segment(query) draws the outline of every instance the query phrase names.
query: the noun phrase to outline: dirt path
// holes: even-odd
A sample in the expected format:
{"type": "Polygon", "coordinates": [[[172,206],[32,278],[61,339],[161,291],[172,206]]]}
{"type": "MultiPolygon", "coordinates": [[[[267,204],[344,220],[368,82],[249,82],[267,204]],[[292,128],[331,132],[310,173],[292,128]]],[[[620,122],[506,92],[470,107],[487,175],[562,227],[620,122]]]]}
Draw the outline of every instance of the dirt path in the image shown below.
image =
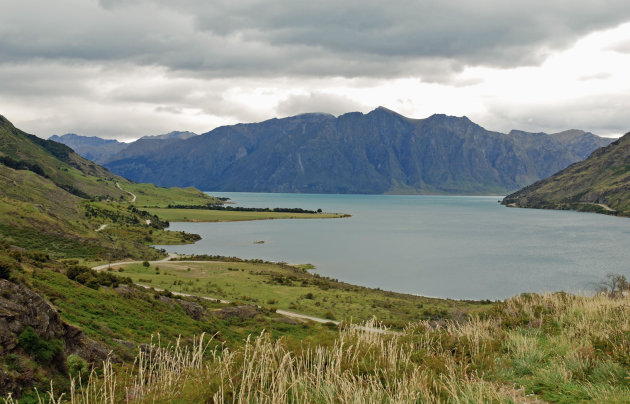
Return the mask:
{"type": "Polygon", "coordinates": [[[135,202],[137,198],[135,194],[129,191],[125,191],[119,184],[119,183],[116,182],[116,187],[120,189],[120,190],[125,192],[129,194],[132,198],[130,202],[133,203],[135,202]]]}
{"type": "Polygon", "coordinates": [[[615,210],[604,204],[595,204],[598,206],[602,207],[604,210],[612,212],[615,212],[615,210]]]}
{"type": "Polygon", "coordinates": [[[598,203],[584,202],[578,202],[579,204],[590,205],[594,205],[598,206],[602,208],[606,211],[612,212],[616,212],[617,211],[613,209],[607,205],[598,203]]]}
{"type": "MultiPolygon", "coordinates": [[[[287,317],[317,322],[320,323],[332,323],[336,325],[340,325],[340,322],[335,320],[320,318],[304,314],[278,309],[276,313],[287,317]]],[[[180,255],[173,253],[169,253],[168,256],[158,261],[149,261],[150,264],[169,263],[177,264],[194,263],[211,263],[216,261],[201,261],[177,260],[180,255]]],[[[110,267],[122,266],[141,263],[144,261],[124,261],[120,262],[110,263],[93,267],[92,270],[99,271],[105,270],[110,267]]],[[[206,300],[228,304],[232,302],[223,299],[196,295],[178,292],[171,292],[172,294],[180,296],[200,298],[206,300]]],[[[401,333],[385,329],[377,328],[372,328],[361,326],[353,326],[357,329],[369,332],[373,332],[381,334],[385,334],[400,335],[401,333]]],[[[148,289],[152,288],[151,287],[139,284],[135,285],[148,289]]],[[[154,290],[161,291],[164,289],[156,288],[154,290]]]]}

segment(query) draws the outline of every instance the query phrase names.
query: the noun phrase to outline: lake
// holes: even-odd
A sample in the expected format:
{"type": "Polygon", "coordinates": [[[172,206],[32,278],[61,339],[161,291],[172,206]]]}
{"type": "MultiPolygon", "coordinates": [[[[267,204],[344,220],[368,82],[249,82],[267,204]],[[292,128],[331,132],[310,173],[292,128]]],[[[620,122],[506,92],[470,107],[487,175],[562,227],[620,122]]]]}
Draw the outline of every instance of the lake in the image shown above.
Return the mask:
{"type": "Polygon", "coordinates": [[[193,245],[175,246],[157,246],[168,251],[186,254],[212,254],[297,263],[310,263],[316,266],[316,273],[359,285],[427,296],[462,299],[503,299],[523,292],[566,291],[589,291],[610,272],[620,273],[630,277],[630,219],[587,213],[507,208],[497,203],[500,197],[288,194],[236,193],[219,192],[212,195],[230,198],[237,206],[300,208],[352,214],[352,218],[332,219],[277,220],[221,223],[171,223],[170,229],[200,234],[203,239],[193,245]]]}

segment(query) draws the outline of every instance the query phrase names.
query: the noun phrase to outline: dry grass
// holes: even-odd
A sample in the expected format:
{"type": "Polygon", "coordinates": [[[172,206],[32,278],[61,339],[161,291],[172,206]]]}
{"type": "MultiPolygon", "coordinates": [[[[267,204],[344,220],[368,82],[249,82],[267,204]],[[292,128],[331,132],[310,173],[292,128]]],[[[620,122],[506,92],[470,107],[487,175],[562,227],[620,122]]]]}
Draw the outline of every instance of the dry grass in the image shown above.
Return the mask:
{"type": "Polygon", "coordinates": [[[109,403],[118,402],[151,403],[191,402],[236,403],[393,403],[426,402],[469,403],[528,403],[554,401],[624,402],[630,395],[628,372],[630,361],[630,298],[611,299],[604,296],[586,297],[562,294],[526,295],[511,299],[500,305],[491,317],[470,319],[464,322],[445,321],[439,323],[425,321],[411,324],[401,333],[390,333],[374,320],[360,327],[342,324],[337,339],[330,344],[289,349],[282,339],[274,341],[264,333],[254,338],[249,337],[239,349],[206,352],[203,336],[190,348],[179,346],[161,348],[159,344],[141,351],[131,371],[126,375],[116,375],[108,361],[102,377],[92,376],[88,382],[72,391],[67,401],[74,403],[109,403]]]}

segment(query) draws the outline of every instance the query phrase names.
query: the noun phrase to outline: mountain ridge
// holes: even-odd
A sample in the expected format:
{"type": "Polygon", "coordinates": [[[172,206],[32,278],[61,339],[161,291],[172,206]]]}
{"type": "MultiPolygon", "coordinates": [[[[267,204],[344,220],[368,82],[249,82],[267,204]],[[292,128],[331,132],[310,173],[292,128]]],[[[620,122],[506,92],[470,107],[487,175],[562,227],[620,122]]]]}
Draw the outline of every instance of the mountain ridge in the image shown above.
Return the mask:
{"type": "Polygon", "coordinates": [[[224,126],[191,138],[157,146],[148,152],[130,149],[104,164],[108,169],[136,181],[154,183],[161,186],[194,186],[204,190],[225,191],[381,194],[388,193],[443,194],[504,194],[552,174],[571,164],[584,158],[584,149],[588,153],[612,141],[584,132],[579,140],[574,136],[538,135],[520,131],[518,135],[489,131],[467,118],[435,114],[423,119],[412,119],[380,106],[369,113],[352,112],[340,115],[305,114],[284,118],[275,118],[261,122],[224,126]]]}

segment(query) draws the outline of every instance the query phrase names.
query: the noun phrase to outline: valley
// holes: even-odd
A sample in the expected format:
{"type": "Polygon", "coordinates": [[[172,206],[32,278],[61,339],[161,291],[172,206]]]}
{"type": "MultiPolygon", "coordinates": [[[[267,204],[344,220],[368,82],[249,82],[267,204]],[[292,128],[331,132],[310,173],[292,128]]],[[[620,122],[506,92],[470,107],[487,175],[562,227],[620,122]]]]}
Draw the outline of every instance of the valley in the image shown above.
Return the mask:
{"type": "MultiPolygon", "coordinates": [[[[352,220],[347,213],[320,213],[321,196],[309,206],[274,209],[211,209],[227,202],[189,187],[166,188],[132,182],[78,156],[70,148],[23,133],[4,118],[0,118],[0,336],[0,395],[6,404],[38,402],[44,393],[57,402],[199,402],[211,398],[226,403],[229,397],[256,401],[269,395],[269,383],[302,402],[317,400],[325,386],[337,397],[361,397],[366,400],[393,401],[416,399],[439,401],[451,396],[466,401],[521,401],[531,394],[553,402],[559,389],[565,398],[616,401],[628,395],[625,338],[628,324],[623,322],[627,296],[609,297],[617,289],[591,297],[564,294],[526,294],[499,301],[432,298],[355,285],[320,274],[311,266],[204,254],[174,257],[150,247],[155,244],[188,245],[201,239],[193,232],[169,230],[170,221],[250,221],[260,219],[317,218],[330,220],[307,222],[337,224],[352,220]],[[549,373],[573,372],[569,378],[549,381],[549,373]],[[322,363],[335,365],[324,373],[333,383],[320,380],[322,363]],[[589,362],[581,360],[587,346],[589,362]],[[171,380],[168,388],[158,380],[171,380]],[[347,391],[343,384],[356,386],[347,391]],[[224,369],[217,374],[212,366],[224,369]]],[[[261,248],[275,244],[258,237],[247,242],[261,248]]],[[[361,203],[349,200],[352,210],[362,217],[361,203]]],[[[380,212],[391,222],[395,209],[380,212]]],[[[295,219],[286,223],[307,223],[295,219]]]]}

